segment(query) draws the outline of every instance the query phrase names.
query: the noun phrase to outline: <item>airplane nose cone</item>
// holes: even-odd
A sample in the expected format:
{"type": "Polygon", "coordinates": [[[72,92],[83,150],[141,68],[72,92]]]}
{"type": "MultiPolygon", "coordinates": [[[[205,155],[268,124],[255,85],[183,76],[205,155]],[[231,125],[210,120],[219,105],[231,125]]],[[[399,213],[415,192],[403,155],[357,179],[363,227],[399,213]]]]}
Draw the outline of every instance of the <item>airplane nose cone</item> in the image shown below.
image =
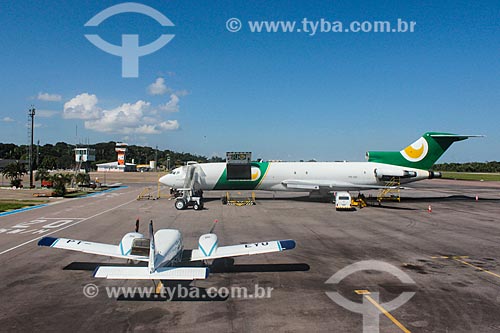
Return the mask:
{"type": "Polygon", "coordinates": [[[161,177],[160,176],[159,182],[165,184],[165,185],[169,185],[168,179],[169,179],[168,175],[169,177],[168,173],[167,175],[165,175],[161,177]]]}

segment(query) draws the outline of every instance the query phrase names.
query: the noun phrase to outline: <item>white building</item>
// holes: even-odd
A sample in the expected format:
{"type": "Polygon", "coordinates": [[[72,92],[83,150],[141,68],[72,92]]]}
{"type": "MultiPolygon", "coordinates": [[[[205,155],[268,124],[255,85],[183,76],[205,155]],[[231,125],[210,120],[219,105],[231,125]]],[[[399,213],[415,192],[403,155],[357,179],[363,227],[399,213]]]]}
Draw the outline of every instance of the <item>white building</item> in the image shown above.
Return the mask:
{"type": "Polygon", "coordinates": [[[136,164],[128,163],[121,164],[117,161],[113,162],[106,163],[98,164],[97,165],[97,171],[100,172],[135,172],[136,170],[136,164]]]}

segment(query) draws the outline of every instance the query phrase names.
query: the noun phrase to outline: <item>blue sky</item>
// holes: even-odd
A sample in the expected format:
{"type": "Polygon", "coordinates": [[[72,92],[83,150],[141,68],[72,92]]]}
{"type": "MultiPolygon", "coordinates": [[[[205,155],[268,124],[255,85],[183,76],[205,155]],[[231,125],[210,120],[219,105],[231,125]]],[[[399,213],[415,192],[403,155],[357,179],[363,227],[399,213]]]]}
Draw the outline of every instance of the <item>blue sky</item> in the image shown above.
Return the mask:
{"type": "Polygon", "coordinates": [[[363,160],[365,150],[399,150],[427,131],[444,131],[465,134],[486,134],[486,138],[474,139],[454,145],[440,161],[477,161],[500,160],[500,24],[500,3],[496,1],[233,1],[141,1],[161,12],[173,22],[174,27],[163,27],[147,16],[130,13],[110,17],[98,27],[83,27],[87,21],[105,8],[121,3],[117,1],[0,1],[0,46],[0,142],[27,143],[27,110],[32,103],[37,109],[35,136],[41,143],[121,141],[207,155],[223,154],[227,151],[252,151],[254,158],[294,160],[315,158],[319,160],[363,160]],[[249,30],[248,21],[301,21],[305,18],[311,21],[322,19],[344,23],[383,20],[395,24],[398,19],[417,22],[413,33],[317,33],[313,36],[297,32],[256,33],[249,30]],[[159,51],[139,58],[139,78],[122,78],[121,58],[108,54],[91,44],[83,34],[96,33],[111,44],[121,44],[121,34],[138,34],[141,46],[154,41],[163,33],[174,34],[174,39],[159,51]],[[226,21],[234,16],[242,22],[241,30],[233,33],[226,30],[226,21]]]}

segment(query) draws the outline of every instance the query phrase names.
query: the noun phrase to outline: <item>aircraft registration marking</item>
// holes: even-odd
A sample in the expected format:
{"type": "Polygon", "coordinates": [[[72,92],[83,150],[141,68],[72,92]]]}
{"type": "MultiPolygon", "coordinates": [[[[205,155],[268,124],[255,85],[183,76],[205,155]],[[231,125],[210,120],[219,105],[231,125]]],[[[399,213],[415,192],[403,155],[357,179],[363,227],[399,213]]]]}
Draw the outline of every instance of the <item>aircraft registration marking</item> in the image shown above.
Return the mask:
{"type": "Polygon", "coordinates": [[[260,242],[262,243],[257,243],[245,244],[245,248],[249,248],[260,247],[258,246],[263,247],[267,246],[270,244],[267,242],[260,242]]]}

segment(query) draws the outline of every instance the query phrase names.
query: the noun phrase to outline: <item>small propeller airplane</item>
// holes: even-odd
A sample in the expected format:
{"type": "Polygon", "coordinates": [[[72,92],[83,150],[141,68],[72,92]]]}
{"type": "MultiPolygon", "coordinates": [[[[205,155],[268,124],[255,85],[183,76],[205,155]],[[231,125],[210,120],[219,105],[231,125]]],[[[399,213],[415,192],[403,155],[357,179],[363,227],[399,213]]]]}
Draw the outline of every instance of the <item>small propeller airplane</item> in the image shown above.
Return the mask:
{"type": "Polygon", "coordinates": [[[97,278],[119,279],[156,280],[193,280],[206,279],[209,274],[209,267],[187,267],[185,260],[191,262],[238,256],[279,252],[295,248],[296,244],[294,240],[284,240],[260,242],[227,246],[219,246],[218,237],[213,232],[217,220],[208,233],[201,236],[198,243],[198,248],[186,252],[191,255],[186,258],[182,256],[184,252],[181,233],[175,229],[163,229],[153,232],[153,221],[149,225],[149,239],[142,234],[138,232],[138,224],[136,224],[136,231],[128,233],[124,236],[118,245],[107,244],[63,238],[44,237],[38,242],[38,246],[44,246],[130,260],[147,262],[149,266],[98,266],[92,275],[97,278]]]}

